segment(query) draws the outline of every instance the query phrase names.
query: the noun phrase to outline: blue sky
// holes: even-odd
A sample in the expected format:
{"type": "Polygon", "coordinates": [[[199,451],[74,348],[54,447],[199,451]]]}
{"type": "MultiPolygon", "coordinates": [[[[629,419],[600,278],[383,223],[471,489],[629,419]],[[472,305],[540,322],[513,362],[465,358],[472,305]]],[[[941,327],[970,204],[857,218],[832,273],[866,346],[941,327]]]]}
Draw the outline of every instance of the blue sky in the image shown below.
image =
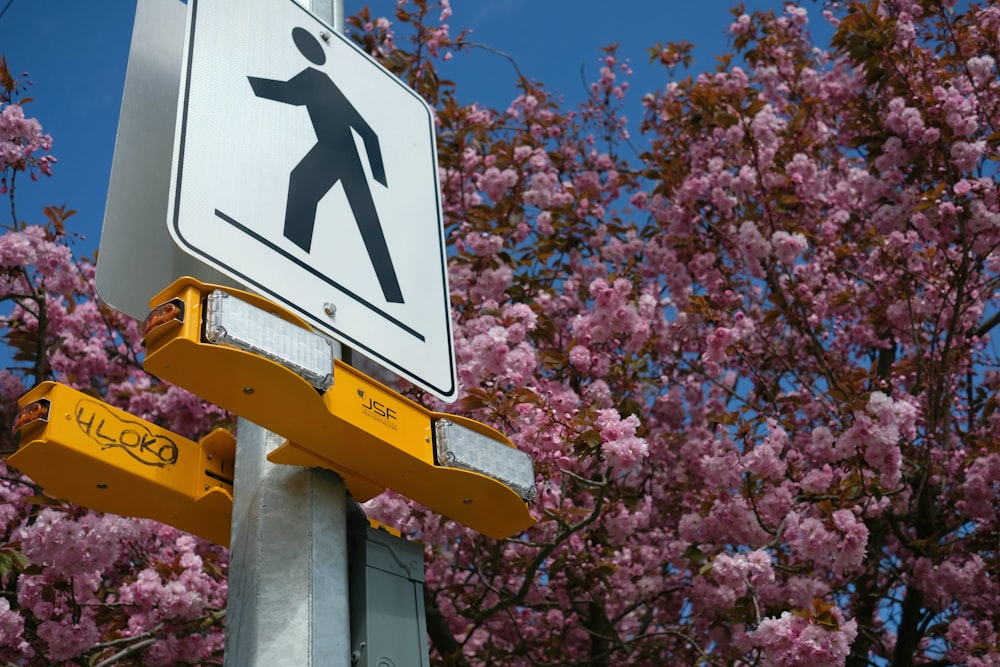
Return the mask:
{"type": "MultiPolygon", "coordinates": [[[[22,185],[18,193],[18,215],[23,221],[41,221],[41,206],[65,204],[79,212],[70,228],[86,238],[76,244],[78,252],[90,255],[98,245],[135,6],[131,0],[0,0],[0,49],[14,73],[28,71],[34,84],[29,94],[37,100],[28,106],[27,114],[37,117],[54,139],[53,153],[59,160],[52,178],[22,185]]],[[[648,64],[646,48],[658,42],[687,40],[697,45],[695,70],[711,69],[727,42],[726,30],[731,18],[728,1],[679,2],[664,0],[623,0],[614,4],[603,0],[453,0],[452,29],[472,28],[472,39],[514,56],[525,75],[542,81],[572,102],[582,99],[585,81],[595,79],[602,45],[619,42],[621,55],[630,59],[635,72],[632,82],[633,103],[645,92],[662,87],[666,82],[664,69],[648,64]]],[[[503,108],[516,93],[514,72],[507,60],[482,50],[459,56],[450,75],[458,82],[461,98],[503,108]]],[[[373,15],[392,15],[395,0],[344,0],[347,15],[370,3],[373,15]]],[[[782,1],[757,0],[745,3],[749,9],[782,7],[782,1]]],[[[823,22],[817,6],[810,5],[812,22],[817,29],[823,22]]],[[[631,120],[639,121],[637,105],[631,120]]]]}

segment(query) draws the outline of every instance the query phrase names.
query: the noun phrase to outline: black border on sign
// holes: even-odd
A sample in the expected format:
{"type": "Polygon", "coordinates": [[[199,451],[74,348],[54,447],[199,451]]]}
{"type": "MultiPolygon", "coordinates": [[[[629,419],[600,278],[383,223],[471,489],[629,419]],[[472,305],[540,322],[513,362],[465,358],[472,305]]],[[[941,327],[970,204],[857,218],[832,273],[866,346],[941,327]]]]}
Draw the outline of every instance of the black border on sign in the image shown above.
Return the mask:
{"type": "MultiPolygon", "coordinates": [[[[323,321],[262,284],[189,243],[180,231],[179,211],[185,152],[185,145],[193,64],[198,0],[187,0],[191,14],[188,48],[181,108],[181,127],[178,145],[176,188],[174,195],[174,213],[169,223],[174,231],[175,238],[183,242],[183,249],[200,258],[208,265],[218,267],[293,311],[322,330],[334,331],[338,340],[354,348],[426,389],[443,397],[457,398],[456,375],[450,307],[450,295],[447,289],[447,267],[443,238],[439,237],[439,264],[442,274],[443,295],[446,306],[446,329],[449,346],[449,371],[450,387],[442,389],[426,379],[411,372],[328,322],[323,321]]],[[[259,235],[251,234],[253,238],[291,261],[345,295],[361,303],[391,324],[424,341],[424,336],[349,290],[283,250],[259,235]]],[[[317,23],[385,73],[407,93],[416,98],[427,108],[427,103],[408,86],[357,47],[348,39],[330,27],[294,0],[287,0],[297,9],[303,12],[308,20],[317,23]]],[[[435,147],[432,157],[435,174],[438,168],[432,117],[431,120],[431,145],[435,147]]],[[[436,189],[434,195],[441,229],[440,213],[441,209],[440,190],[436,189]]],[[[220,218],[233,225],[233,220],[226,215],[220,218]]],[[[243,231],[248,231],[244,226],[236,224],[243,231]]]]}

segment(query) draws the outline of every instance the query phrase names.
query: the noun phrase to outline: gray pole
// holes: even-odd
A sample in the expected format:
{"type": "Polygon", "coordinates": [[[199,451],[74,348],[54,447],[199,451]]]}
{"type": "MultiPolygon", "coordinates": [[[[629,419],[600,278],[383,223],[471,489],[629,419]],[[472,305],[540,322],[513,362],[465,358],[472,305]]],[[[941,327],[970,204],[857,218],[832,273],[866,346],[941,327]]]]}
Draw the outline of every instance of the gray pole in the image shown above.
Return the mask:
{"type": "MultiPolygon", "coordinates": [[[[238,422],[224,665],[228,667],[267,667],[278,665],[348,667],[351,663],[348,572],[347,501],[346,488],[339,477],[330,471],[275,465],[268,463],[265,455],[282,443],[284,439],[242,418],[238,422]]],[[[297,0],[340,32],[344,25],[342,0],[297,0]]]]}
{"type": "Polygon", "coordinates": [[[309,8],[312,13],[319,18],[332,26],[335,30],[339,32],[344,30],[344,13],[343,0],[295,0],[301,4],[309,8]]]}
{"type": "Polygon", "coordinates": [[[230,667],[267,667],[278,665],[349,667],[350,661],[349,606],[347,539],[347,498],[343,482],[331,471],[276,465],[268,462],[265,455],[284,442],[283,438],[241,418],[238,423],[224,664],[230,667]]]}

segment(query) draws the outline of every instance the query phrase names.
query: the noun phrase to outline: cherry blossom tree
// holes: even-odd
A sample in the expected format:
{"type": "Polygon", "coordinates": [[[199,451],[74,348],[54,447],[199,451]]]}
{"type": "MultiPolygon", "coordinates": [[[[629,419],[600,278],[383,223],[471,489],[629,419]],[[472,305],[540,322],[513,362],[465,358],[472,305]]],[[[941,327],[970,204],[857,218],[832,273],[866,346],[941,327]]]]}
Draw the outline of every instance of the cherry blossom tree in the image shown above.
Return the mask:
{"type": "MultiPolygon", "coordinates": [[[[51,497],[28,479],[0,462],[0,659],[6,664],[168,665],[221,663],[228,554],[224,549],[156,522],[98,514],[51,497]]],[[[51,175],[55,158],[48,154],[52,141],[35,118],[26,117],[25,87],[1,59],[0,66],[0,192],[9,197],[9,218],[0,237],[0,298],[6,306],[2,320],[8,367],[0,371],[0,445],[7,453],[18,446],[10,437],[18,397],[40,381],[54,378],[85,389],[141,417],[154,420],[182,434],[198,434],[226,416],[181,389],[162,383],[142,372],[137,324],[100,303],[93,291],[94,263],[75,259],[71,250],[72,209],[46,206],[42,225],[22,221],[14,195],[24,180],[51,175]]]]}
{"type": "MultiPolygon", "coordinates": [[[[468,101],[444,76],[448,61],[477,46],[468,33],[453,33],[447,1],[411,0],[381,19],[365,10],[348,20],[352,38],[421,93],[436,108],[443,203],[452,255],[449,272],[462,398],[448,407],[409,388],[416,399],[493,424],[535,458],[538,525],[507,541],[489,540],[389,492],[367,504],[366,511],[425,544],[427,622],[435,665],[746,665],[751,666],[1000,665],[1000,448],[1000,367],[991,336],[999,323],[1000,213],[995,176],[1000,134],[1000,7],[952,0],[905,0],[789,5],[774,12],[732,12],[731,50],[712,71],[691,72],[691,45],[681,42],[651,46],[649,59],[664,66],[663,86],[641,95],[642,121],[626,120],[630,69],[613,46],[604,50],[586,100],[573,107],[514,68],[519,92],[503,110],[468,101]],[[830,24],[832,42],[816,45],[809,26],[830,24]]],[[[226,558],[216,547],[156,524],[94,514],[53,499],[10,470],[4,474],[0,559],[0,657],[11,662],[219,663],[226,558]]],[[[226,415],[143,373],[135,324],[101,306],[91,292],[92,265],[66,251],[68,209],[49,208],[45,225],[24,225],[15,214],[0,242],[12,367],[0,377],[7,421],[15,398],[34,382],[54,376],[182,433],[199,434],[226,415]]],[[[18,84],[5,72],[1,171],[13,205],[14,178],[49,171],[48,140],[17,104],[18,84]]]]}

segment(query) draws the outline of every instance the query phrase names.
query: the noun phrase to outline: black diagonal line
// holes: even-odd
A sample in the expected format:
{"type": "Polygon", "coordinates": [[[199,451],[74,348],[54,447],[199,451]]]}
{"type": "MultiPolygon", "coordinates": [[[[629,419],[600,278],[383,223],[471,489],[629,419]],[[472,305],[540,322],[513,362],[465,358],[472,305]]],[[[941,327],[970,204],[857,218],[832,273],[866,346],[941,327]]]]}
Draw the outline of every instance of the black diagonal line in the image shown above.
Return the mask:
{"type": "Polygon", "coordinates": [[[0,19],[4,18],[3,17],[6,13],[13,3],[14,0],[8,0],[7,4],[4,6],[2,10],[0,10],[0,19]]]}
{"type": "Polygon", "coordinates": [[[426,342],[425,336],[372,304],[368,301],[347,288],[326,276],[314,268],[302,262],[281,248],[277,247],[273,243],[226,214],[216,209],[214,214],[222,220],[232,225],[244,233],[293,262],[324,282],[338,290],[422,342],[426,342]]]}

